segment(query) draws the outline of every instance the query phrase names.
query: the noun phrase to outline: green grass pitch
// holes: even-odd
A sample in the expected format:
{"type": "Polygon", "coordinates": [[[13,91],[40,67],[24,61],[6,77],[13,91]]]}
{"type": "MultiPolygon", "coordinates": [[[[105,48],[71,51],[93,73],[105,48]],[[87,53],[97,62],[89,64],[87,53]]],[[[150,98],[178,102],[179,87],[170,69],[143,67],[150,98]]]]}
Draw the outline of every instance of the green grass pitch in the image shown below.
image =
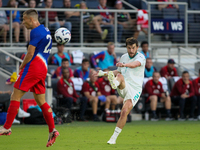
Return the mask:
{"type": "Polygon", "coordinates": [[[116,145],[107,145],[106,143],[110,137],[113,133],[116,123],[94,122],[73,122],[69,124],[57,125],[56,128],[59,131],[60,135],[57,139],[55,144],[51,147],[45,148],[48,136],[48,129],[47,125],[12,125],[12,134],[9,136],[0,136],[0,150],[41,150],[46,149],[53,150],[130,150],[185,150],[200,150],[200,122],[191,122],[187,121],[183,122],[173,121],[169,122],[161,121],[156,122],[144,121],[133,121],[135,122],[127,123],[119,136],[116,145]]]}

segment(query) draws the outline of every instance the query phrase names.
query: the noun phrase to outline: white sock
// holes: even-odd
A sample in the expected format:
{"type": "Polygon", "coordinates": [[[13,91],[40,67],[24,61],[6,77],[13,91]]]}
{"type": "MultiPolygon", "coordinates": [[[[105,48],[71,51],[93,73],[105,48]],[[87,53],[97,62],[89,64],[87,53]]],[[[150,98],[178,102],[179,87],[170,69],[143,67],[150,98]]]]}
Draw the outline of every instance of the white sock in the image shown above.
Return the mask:
{"type": "Polygon", "coordinates": [[[120,83],[117,79],[114,79],[113,82],[116,86],[117,88],[120,84],[120,83]]]}
{"type": "Polygon", "coordinates": [[[116,127],[114,132],[112,136],[112,138],[118,139],[117,138],[118,136],[121,132],[123,130],[118,127],[116,127]]]}

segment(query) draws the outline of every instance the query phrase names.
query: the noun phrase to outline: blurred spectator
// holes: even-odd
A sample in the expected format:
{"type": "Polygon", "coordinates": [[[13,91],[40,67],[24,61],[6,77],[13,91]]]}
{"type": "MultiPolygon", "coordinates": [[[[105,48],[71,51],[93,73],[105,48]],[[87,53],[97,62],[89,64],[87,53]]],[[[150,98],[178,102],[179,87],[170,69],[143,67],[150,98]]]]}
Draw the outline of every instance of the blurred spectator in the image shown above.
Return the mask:
{"type": "MultiPolygon", "coordinates": [[[[7,16],[5,10],[0,10],[0,35],[4,36],[3,37],[3,42],[6,43],[7,41],[7,32],[9,29],[9,25],[6,24],[8,23],[7,16]]],[[[2,0],[0,0],[0,9],[2,6],[2,0]]]]}
{"type": "MultiPolygon", "coordinates": [[[[117,15],[118,24],[122,25],[124,29],[128,29],[133,31],[136,32],[137,32],[136,23],[136,19],[132,19],[129,13],[127,12],[118,12],[117,15]]],[[[123,5],[121,1],[122,0],[117,0],[115,3],[115,8],[119,10],[119,11],[122,10],[123,10],[123,5]]]]}
{"type": "MultiPolygon", "coordinates": [[[[109,100],[111,103],[111,109],[114,110],[115,110],[115,106],[117,105],[117,97],[114,89],[112,89],[109,81],[107,76],[104,76],[100,78],[97,80],[97,84],[98,82],[100,89],[100,93],[101,91],[102,95],[106,96],[107,100],[109,100]]],[[[109,70],[110,69],[105,69],[102,71],[108,72],[109,70]]]]}
{"type": "MultiPolygon", "coordinates": [[[[158,4],[158,8],[160,11],[164,8],[174,8],[178,9],[180,7],[176,4],[172,5],[173,4],[158,4]]],[[[175,0],[156,0],[159,2],[178,2],[175,0]]]]}
{"type": "MultiPolygon", "coordinates": [[[[20,22],[21,24],[20,17],[20,12],[15,10],[12,11],[13,16],[12,14],[13,19],[12,22],[13,28],[16,30],[14,31],[15,37],[15,42],[18,43],[19,43],[20,28],[20,22]]],[[[17,8],[17,2],[14,0],[9,0],[7,4],[7,7],[12,7],[17,8]]],[[[6,12],[8,17],[9,17],[10,13],[11,12],[7,10],[6,12]]],[[[26,28],[24,26],[24,32],[26,28]]],[[[25,39],[26,41],[28,40],[26,39],[25,39]]]]}
{"type": "MultiPolygon", "coordinates": [[[[67,15],[66,17],[67,12],[59,11],[57,13],[59,21],[61,26],[65,26],[71,33],[72,27],[72,23],[68,21],[67,20],[67,15]]],[[[63,6],[60,8],[66,8],[70,2],[70,6],[68,7],[71,7],[71,3],[70,0],[63,0],[63,6]]]]}
{"type": "MultiPolygon", "coordinates": [[[[90,29],[95,29],[100,35],[102,40],[105,40],[106,36],[107,38],[108,31],[109,30],[105,29],[102,31],[101,27],[102,23],[102,16],[100,15],[93,16],[95,15],[88,13],[90,12],[83,12],[83,16],[84,22],[86,22],[88,24],[90,29]]],[[[82,1],[80,4],[80,9],[88,9],[85,1],[82,1]]]]}
{"type": "Polygon", "coordinates": [[[88,101],[92,107],[93,111],[94,122],[95,121],[100,121],[97,115],[98,104],[100,106],[103,106],[105,103],[105,112],[110,106],[110,102],[105,96],[101,94],[99,85],[98,84],[96,81],[97,81],[97,77],[92,75],[96,73],[96,71],[92,69],[91,68],[89,76],[90,80],[91,81],[85,81],[82,87],[82,93],[86,98],[87,96],[88,101]]]}
{"type": "Polygon", "coordinates": [[[200,68],[199,71],[199,77],[197,77],[197,78],[193,80],[193,84],[195,93],[195,95],[197,98],[198,113],[198,120],[200,120],[200,68]]]}
{"type": "Polygon", "coordinates": [[[169,59],[167,65],[162,68],[161,68],[160,72],[161,76],[166,78],[167,79],[172,78],[170,77],[178,76],[177,71],[178,70],[174,67],[175,61],[173,59],[169,59]]]}
{"type": "Polygon", "coordinates": [[[149,80],[146,84],[143,92],[148,94],[148,98],[147,98],[146,102],[150,102],[151,112],[152,110],[152,116],[151,121],[157,121],[158,119],[156,112],[157,104],[157,102],[160,102],[165,103],[166,113],[167,111],[167,116],[166,121],[168,121],[172,120],[171,115],[171,99],[168,93],[163,90],[163,86],[161,82],[159,81],[160,75],[160,73],[156,71],[153,74],[153,79],[149,80]]]}
{"type": "MultiPolygon", "coordinates": [[[[19,5],[21,5],[25,7],[30,7],[31,9],[32,7],[29,6],[31,0],[18,0],[19,5]]],[[[35,7],[32,8],[34,8],[37,7],[42,6],[43,0],[35,0],[36,4],[35,2],[35,7]]]]}
{"type": "MultiPolygon", "coordinates": [[[[48,11],[49,29],[50,27],[50,29],[55,31],[56,30],[62,26],[63,26],[70,29],[71,28],[70,25],[72,23],[66,23],[66,25],[63,21],[63,20],[59,22],[58,15],[57,17],[57,12],[53,11],[48,11]]],[[[45,2],[45,8],[52,8],[52,6],[53,0],[47,0],[43,1],[45,2]]],[[[45,11],[42,11],[40,14],[40,15],[44,20],[45,18],[45,11]]]]}
{"type": "Polygon", "coordinates": [[[111,66],[114,66],[116,63],[116,61],[115,46],[113,42],[109,42],[107,46],[107,50],[105,51],[103,51],[93,56],[92,56],[91,60],[93,65],[96,69],[100,69],[102,70],[107,68],[111,66]],[[99,59],[98,65],[97,66],[96,59],[99,59]]]}
{"type": "MultiPolygon", "coordinates": [[[[114,37],[113,36],[115,32],[114,31],[114,19],[110,13],[108,12],[100,12],[100,14],[102,17],[102,25],[103,25],[102,27],[106,29],[108,29],[108,34],[107,36],[109,41],[114,41],[114,37]]],[[[120,44],[122,35],[123,31],[123,25],[119,24],[117,26],[117,42],[119,42],[120,44]]],[[[107,2],[107,0],[99,0],[99,2],[98,9],[107,10],[106,4],[107,2]]]]}
{"type": "Polygon", "coordinates": [[[76,99],[80,96],[78,96],[74,87],[73,81],[70,78],[70,73],[68,68],[62,68],[62,75],[63,77],[58,81],[57,86],[57,91],[58,95],[62,95],[62,98],[59,99],[59,106],[61,106],[69,109],[70,111],[73,103],[74,101],[74,103],[78,100],[76,99]]]}
{"type": "Polygon", "coordinates": [[[147,58],[146,60],[146,64],[145,69],[144,76],[148,78],[153,76],[154,71],[157,71],[155,67],[153,65],[152,59],[151,58],[147,58]]]}
{"type": "Polygon", "coordinates": [[[61,63],[63,58],[67,58],[69,61],[69,66],[71,66],[71,64],[73,61],[72,56],[67,53],[62,51],[64,51],[64,45],[62,44],[58,44],[57,42],[57,48],[58,52],[56,54],[55,53],[51,59],[51,64],[55,64],[56,65],[61,66],[61,63]]]}
{"type": "Polygon", "coordinates": [[[87,80],[89,77],[90,68],[88,67],[90,66],[89,61],[88,59],[83,59],[82,62],[81,66],[77,68],[74,72],[74,77],[78,77],[83,79],[83,81],[87,80]]]}
{"type": "MultiPolygon", "coordinates": [[[[16,43],[19,43],[20,29],[21,28],[23,28],[24,39],[26,43],[27,41],[28,43],[27,30],[23,24],[22,25],[21,20],[20,16],[21,16],[19,11],[14,10],[12,11],[12,15],[13,21],[12,19],[13,24],[13,28],[16,30],[14,30],[15,40],[16,43]]],[[[7,4],[7,7],[18,8],[16,0],[9,0],[7,4]]],[[[8,18],[10,14],[10,11],[6,11],[8,18]]]]}
{"type": "Polygon", "coordinates": [[[194,120],[194,113],[196,105],[197,100],[195,96],[194,95],[195,93],[194,88],[192,83],[193,82],[189,80],[189,73],[186,71],[185,70],[182,74],[182,78],[177,81],[174,85],[171,91],[171,93],[170,95],[172,99],[172,103],[176,104],[174,105],[179,105],[180,109],[180,116],[179,121],[183,121],[185,120],[184,111],[185,106],[189,106],[187,105],[190,104],[190,113],[188,121],[189,120],[194,120]]]}
{"type": "Polygon", "coordinates": [[[58,67],[55,71],[54,75],[51,77],[60,79],[62,76],[62,70],[63,68],[67,68],[69,71],[69,78],[72,78],[73,76],[73,72],[71,68],[69,66],[69,60],[67,58],[63,58],[62,61],[61,66],[58,67]]]}
{"type": "Polygon", "coordinates": [[[141,46],[142,49],[141,53],[146,57],[144,58],[149,58],[150,57],[150,53],[147,51],[149,51],[148,42],[146,41],[142,41],[141,46]]]}

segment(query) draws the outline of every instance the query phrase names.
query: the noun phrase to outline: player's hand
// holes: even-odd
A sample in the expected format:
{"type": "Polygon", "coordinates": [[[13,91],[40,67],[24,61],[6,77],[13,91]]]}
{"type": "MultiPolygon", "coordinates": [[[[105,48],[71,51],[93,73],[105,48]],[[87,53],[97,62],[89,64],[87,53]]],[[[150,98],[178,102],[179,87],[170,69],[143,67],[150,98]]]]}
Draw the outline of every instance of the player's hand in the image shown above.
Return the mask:
{"type": "Polygon", "coordinates": [[[184,93],[184,94],[181,95],[181,98],[185,98],[184,99],[189,97],[189,95],[188,95],[184,93]]]}
{"type": "Polygon", "coordinates": [[[119,62],[115,65],[118,67],[125,67],[125,64],[124,64],[120,62],[119,62]]]}

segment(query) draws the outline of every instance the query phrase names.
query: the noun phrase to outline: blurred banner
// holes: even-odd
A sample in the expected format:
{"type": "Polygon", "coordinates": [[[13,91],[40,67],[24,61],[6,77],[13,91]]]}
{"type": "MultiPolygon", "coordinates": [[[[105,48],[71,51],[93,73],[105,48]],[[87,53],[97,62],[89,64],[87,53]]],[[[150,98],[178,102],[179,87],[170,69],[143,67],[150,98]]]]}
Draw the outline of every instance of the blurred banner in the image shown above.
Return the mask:
{"type": "Polygon", "coordinates": [[[184,19],[151,19],[151,33],[184,33],[185,29],[183,28],[185,27],[184,23],[184,19]]]}

